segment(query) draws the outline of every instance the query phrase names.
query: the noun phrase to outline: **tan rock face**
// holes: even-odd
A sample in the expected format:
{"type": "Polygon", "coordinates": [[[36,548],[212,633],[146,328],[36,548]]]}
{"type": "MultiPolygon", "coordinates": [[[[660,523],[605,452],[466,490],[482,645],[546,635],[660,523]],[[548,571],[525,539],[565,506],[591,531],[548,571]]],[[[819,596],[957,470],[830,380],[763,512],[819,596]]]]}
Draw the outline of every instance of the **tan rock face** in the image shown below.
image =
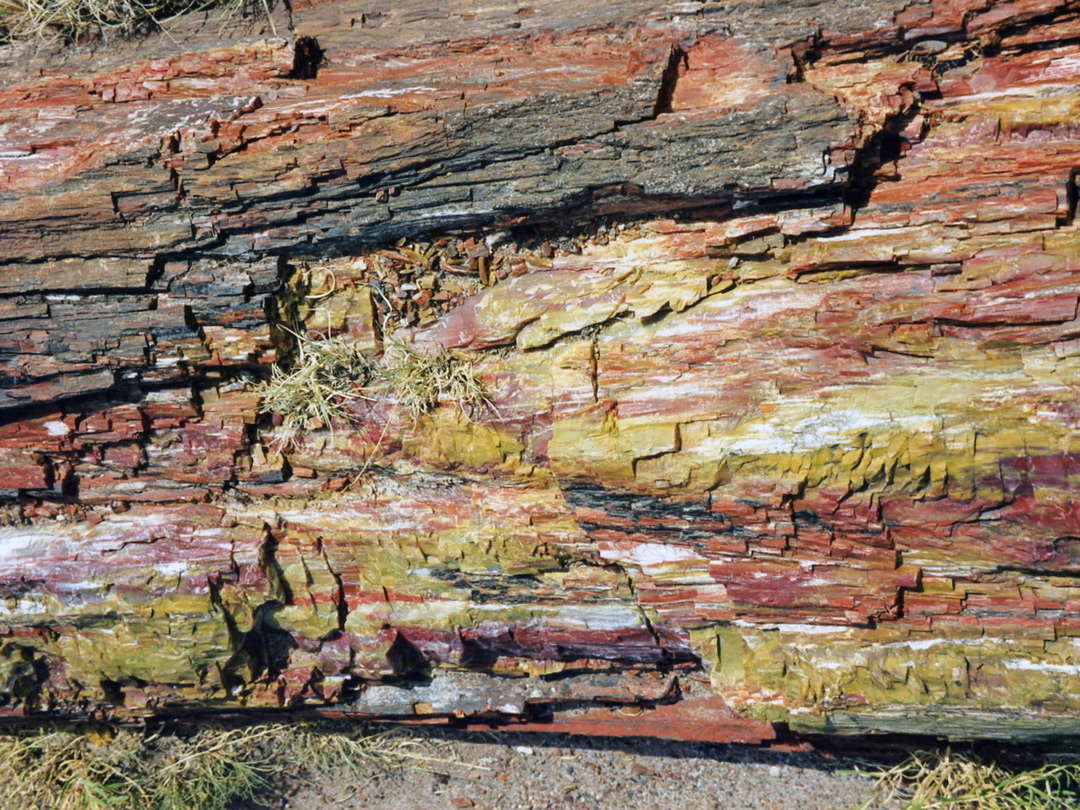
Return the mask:
{"type": "Polygon", "coordinates": [[[609,733],[654,733],[713,740],[766,740],[775,722],[814,732],[877,730],[1016,738],[1074,733],[1079,710],[1080,270],[1075,177],[1080,162],[1078,18],[1063,4],[849,6],[838,1],[814,8],[820,19],[719,2],[690,15],[626,1],[600,10],[566,2],[524,12],[408,3],[380,17],[345,1],[296,8],[289,36],[208,41],[188,19],[152,59],[147,43],[14,66],[0,96],[0,359],[6,374],[0,397],[0,699],[4,710],[136,713],[282,704],[364,715],[425,715],[609,733]],[[464,407],[448,398],[415,421],[390,386],[359,389],[346,421],[314,425],[287,443],[277,415],[260,412],[259,380],[307,340],[347,336],[387,368],[392,338],[422,354],[445,348],[481,382],[486,402],[464,407]],[[649,707],[643,714],[565,713],[582,701],[649,707]],[[435,676],[422,690],[397,688],[422,674],[435,676]]]}

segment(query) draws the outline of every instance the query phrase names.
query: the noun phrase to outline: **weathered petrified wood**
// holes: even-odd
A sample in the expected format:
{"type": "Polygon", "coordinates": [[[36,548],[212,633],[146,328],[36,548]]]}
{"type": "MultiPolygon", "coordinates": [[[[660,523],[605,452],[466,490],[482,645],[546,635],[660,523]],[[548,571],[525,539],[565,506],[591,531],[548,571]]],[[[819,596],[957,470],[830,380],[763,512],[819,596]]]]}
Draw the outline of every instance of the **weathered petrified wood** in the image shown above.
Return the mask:
{"type": "Polygon", "coordinates": [[[136,714],[210,708],[305,706],[358,715],[453,717],[603,733],[661,733],[697,739],[769,740],[778,722],[802,731],[896,731],[1012,738],[1080,733],[1080,232],[1074,220],[1080,149],[1080,4],[1058,0],[604,3],[484,4],[400,0],[388,11],[346,0],[279,12],[273,33],[189,16],[166,37],[49,53],[9,47],[0,92],[0,489],[0,699],[5,711],[136,714]],[[276,322],[347,335],[378,351],[381,320],[394,310],[416,348],[443,346],[468,353],[492,403],[469,415],[446,405],[413,423],[387,394],[355,405],[355,421],[311,430],[281,453],[274,418],[260,413],[256,382],[291,344],[276,322]]]}

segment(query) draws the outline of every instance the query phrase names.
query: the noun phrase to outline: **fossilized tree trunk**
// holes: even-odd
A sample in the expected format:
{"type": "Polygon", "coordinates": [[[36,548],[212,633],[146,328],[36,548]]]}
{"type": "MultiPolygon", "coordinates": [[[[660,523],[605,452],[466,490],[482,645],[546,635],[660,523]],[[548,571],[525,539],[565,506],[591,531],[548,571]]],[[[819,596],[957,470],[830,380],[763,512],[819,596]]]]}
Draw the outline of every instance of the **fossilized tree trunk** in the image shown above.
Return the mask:
{"type": "Polygon", "coordinates": [[[586,3],[352,2],[296,3],[262,31],[199,17],[175,21],[170,36],[52,53],[9,47],[0,97],[0,489],[0,698],[7,713],[135,714],[299,704],[354,715],[449,717],[602,733],[658,733],[697,739],[769,740],[779,722],[806,731],[886,730],[1013,739],[1080,732],[1080,233],[1074,220],[1080,148],[1080,4],[1058,0],[586,3]],[[280,453],[274,417],[259,413],[258,379],[291,349],[285,325],[348,336],[379,352],[382,320],[394,313],[418,351],[444,345],[471,359],[492,403],[467,415],[449,403],[412,422],[388,394],[356,402],[353,421],[313,428],[280,453]]]}

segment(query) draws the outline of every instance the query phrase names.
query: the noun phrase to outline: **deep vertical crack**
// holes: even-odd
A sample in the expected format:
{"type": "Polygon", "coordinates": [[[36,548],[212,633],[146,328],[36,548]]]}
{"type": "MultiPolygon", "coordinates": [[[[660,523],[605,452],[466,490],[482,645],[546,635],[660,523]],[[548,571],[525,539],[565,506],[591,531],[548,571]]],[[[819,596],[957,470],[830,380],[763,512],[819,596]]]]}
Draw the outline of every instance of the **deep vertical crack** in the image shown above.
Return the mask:
{"type": "Polygon", "coordinates": [[[289,75],[290,79],[306,80],[317,78],[318,70],[322,63],[324,52],[314,37],[303,36],[297,38],[294,44],[294,58],[293,67],[289,75]]]}
{"type": "Polygon", "coordinates": [[[672,103],[675,91],[680,75],[680,69],[684,70],[689,68],[688,54],[679,45],[673,45],[670,52],[668,62],[663,72],[653,112],[653,118],[661,114],[672,112],[672,103]]]}

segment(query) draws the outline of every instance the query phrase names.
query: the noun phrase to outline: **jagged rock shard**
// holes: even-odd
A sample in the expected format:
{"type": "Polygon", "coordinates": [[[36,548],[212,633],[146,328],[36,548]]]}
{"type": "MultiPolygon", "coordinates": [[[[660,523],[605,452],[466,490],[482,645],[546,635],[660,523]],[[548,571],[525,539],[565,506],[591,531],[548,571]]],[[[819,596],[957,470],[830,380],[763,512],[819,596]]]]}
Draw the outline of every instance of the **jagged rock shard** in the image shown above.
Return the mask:
{"type": "Polygon", "coordinates": [[[139,714],[298,705],[329,713],[730,741],[769,740],[777,723],[813,732],[893,731],[1015,739],[1077,734],[1080,717],[1080,233],[1075,222],[1080,145],[1080,16],[1069,2],[703,3],[662,9],[644,2],[509,5],[407,1],[379,14],[355,2],[296,4],[273,25],[187,15],[165,37],[45,53],[8,45],[0,55],[0,364],[0,712],[139,714]],[[389,317],[418,353],[446,347],[482,382],[486,401],[469,411],[448,401],[412,421],[391,388],[369,389],[339,424],[315,424],[286,444],[280,418],[259,412],[258,378],[317,333],[343,336],[376,353],[389,317]],[[585,237],[544,228],[575,221],[585,237]]]}

